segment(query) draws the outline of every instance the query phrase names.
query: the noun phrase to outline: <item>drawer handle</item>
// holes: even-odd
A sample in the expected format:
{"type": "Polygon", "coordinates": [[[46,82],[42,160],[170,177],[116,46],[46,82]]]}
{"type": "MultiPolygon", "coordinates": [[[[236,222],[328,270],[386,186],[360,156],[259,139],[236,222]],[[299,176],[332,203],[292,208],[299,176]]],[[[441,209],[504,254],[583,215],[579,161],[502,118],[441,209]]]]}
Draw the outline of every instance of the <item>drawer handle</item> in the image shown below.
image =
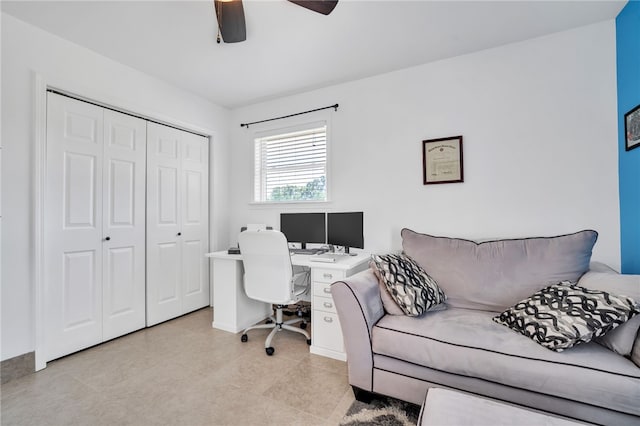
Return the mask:
{"type": "Polygon", "coordinates": [[[332,323],[333,322],[333,318],[325,316],[324,319],[324,321],[328,323],[332,323]]]}
{"type": "Polygon", "coordinates": [[[325,273],[324,272],[323,277],[327,279],[331,279],[332,278],[332,274],[328,273],[325,273]]]}
{"type": "Polygon", "coordinates": [[[323,290],[323,292],[329,294],[331,293],[331,289],[329,287],[325,287],[323,290]]]}
{"type": "Polygon", "coordinates": [[[324,302],[323,304],[325,308],[332,308],[333,306],[333,304],[329,302],[324,302]]]}

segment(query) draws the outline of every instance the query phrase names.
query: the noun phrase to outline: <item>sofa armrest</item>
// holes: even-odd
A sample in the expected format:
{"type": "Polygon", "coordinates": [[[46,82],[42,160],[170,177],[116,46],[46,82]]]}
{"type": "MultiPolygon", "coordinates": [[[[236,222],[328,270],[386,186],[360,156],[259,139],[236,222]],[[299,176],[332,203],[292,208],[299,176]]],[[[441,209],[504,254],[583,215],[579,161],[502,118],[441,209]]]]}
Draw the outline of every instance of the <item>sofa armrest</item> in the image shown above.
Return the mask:
{"type": "Polygon", "coordinates": [[[598,272],[608,273],[612,273],[617,274],[618,272],[606,264],[598,261],[592,261],[589,266],[589,271],[598,272]]]}
{"type": "Polygon", "coordinates": [[[372,328],[384,314],[378,281],[373,272],[369,269],[354,275],[344,280],[332,283],[331,290],[343,333],[344,344],[346,349],[349,378],[350,384],[364,390],[372,391],[373,358],[371,342],[371,332],[372,328]]]}

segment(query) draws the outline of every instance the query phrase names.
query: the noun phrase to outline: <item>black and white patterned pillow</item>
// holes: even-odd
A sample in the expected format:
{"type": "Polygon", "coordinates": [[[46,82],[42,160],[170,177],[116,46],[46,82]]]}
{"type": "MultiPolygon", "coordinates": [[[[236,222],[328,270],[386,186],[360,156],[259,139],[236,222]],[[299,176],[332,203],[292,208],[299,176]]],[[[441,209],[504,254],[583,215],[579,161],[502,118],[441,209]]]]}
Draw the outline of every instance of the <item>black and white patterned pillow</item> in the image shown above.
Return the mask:
{"type": "Polygon", "coordinates": [[[580,287],[569,282],[563,282],[546,287],[493,318],[495,322],[502,324],[528,337],[546,348],[559,352],[579,344],[588,342],[594,338],[601,336],[622,324],[640,311],[640,305],[629,297],[580,287]]]}
{"type": "Polygon", "coordinates": [[[393,299],[407,316],[419,316],[444,302],[447,298],[435,281],[409,256],[403,255],[387,254],[389,255],[372,255],[373,263],[393,299]]]}

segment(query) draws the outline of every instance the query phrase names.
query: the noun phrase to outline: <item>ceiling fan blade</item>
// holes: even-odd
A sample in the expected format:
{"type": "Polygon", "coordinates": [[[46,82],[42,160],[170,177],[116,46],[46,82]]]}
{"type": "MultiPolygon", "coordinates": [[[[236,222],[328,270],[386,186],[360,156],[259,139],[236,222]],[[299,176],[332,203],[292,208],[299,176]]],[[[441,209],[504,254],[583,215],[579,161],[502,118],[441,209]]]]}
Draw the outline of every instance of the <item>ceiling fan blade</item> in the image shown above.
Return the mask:
{"type": "Polygon", "coordinates": [[[337,4],[339,0],[287,0],[293,3],[308,9],[324,15],[329,15],[333,11],[337,4]]]}
{"type": "Polygon", "coordinates": [[[222,38],[225,43],[231,43],[246,41],[246,29],[243,5],[241,0],[214,0],[214,4],[219,28],[222,38]]]}

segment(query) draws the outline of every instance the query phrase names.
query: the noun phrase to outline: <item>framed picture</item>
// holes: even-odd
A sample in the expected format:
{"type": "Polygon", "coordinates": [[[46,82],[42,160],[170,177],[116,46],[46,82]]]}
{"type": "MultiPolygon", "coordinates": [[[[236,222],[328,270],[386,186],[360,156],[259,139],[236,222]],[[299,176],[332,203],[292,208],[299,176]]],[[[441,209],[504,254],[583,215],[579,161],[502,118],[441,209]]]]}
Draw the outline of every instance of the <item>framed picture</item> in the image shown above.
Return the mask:
{"type": "Polygon", "coordinates": [[[640,146],[640,104],[625,114],[624,119],[625,127],[625,131],[626,151],[636,148],[640,146]]]}
{"type": "Polygon", "coordinates": [[[464,181],[463,172],[463,136],[454,136],[451,137],[427,140],[423,140],[423,185],[432,184],[455,183],[464,181]]]}

